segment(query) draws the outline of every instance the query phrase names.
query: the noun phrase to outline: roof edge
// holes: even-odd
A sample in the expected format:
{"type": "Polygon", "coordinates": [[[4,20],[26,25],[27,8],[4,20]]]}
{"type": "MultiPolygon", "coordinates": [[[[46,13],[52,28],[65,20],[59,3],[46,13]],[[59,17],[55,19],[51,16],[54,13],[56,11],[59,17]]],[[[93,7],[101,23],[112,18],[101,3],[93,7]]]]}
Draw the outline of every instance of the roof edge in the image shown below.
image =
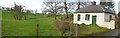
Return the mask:
{"type": "Polygon", "coordinates": [[[101,11],[97,12],[99,11],[95,12],[74,12],[77,13],[106,13],[116,15],[115,13],[107,12],[101,11]]]}

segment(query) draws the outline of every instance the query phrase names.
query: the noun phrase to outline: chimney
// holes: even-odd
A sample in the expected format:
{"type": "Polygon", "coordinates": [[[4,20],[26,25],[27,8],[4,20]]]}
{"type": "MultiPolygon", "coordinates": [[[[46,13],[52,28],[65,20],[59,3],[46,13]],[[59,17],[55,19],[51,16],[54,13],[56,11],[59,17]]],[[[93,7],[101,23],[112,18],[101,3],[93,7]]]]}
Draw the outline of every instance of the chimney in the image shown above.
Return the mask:
{"type": "Polygon", "coordinates": [[[96,5],[96,2],[92,2],[91,1],[92,5],[96,5]]]}

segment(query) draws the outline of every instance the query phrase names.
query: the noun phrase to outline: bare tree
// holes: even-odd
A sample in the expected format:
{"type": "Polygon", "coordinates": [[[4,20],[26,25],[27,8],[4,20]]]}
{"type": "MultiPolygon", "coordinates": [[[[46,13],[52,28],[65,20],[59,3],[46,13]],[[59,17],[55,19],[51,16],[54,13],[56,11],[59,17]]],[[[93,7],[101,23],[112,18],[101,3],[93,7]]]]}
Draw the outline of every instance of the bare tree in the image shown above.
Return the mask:
{"type": "Polygon", "coordinates": [[[23,14],[24,20],[27,20],[27,14],[28,16],[27,12],[23,12],[24,11],[26,10],[22,10],[22,14],[23,14]]]}
{"type": "Polygon", "coordinates": [[[67,1],[65,0],[64,3],[64,7],[66,14],[67,19],[68,17],[68,12],[67,1]]]}
{"type": "Polygon", "coordinates": [[[57,11],[63,7],[63,6],[58,5],[62,2],[45,2],[47,1],[43,2],[47,7],[43,8],[47,10],[44,10],[44,11],[53,13],[55,15],[55,19],[56,19],[56,15],[57,11]]]}
{"type": "Polygon", "coordinates": [[[35,10],[35,14],[37,14],[37,10],[35,10]]]}
{"type": "Polygon", "coordinates": [[[114,2],[100,2],[100,6],[101,5],[106,9],[112,11],[114,11],[114,2]]]}
{"type": "Polygon", "coordinates": [[[23,7],[22,5],[16,5],[15,3],[14,10],[14,18],[17,20],[22,20],[23,16],[23,11],[22,13],[23,7]]]}

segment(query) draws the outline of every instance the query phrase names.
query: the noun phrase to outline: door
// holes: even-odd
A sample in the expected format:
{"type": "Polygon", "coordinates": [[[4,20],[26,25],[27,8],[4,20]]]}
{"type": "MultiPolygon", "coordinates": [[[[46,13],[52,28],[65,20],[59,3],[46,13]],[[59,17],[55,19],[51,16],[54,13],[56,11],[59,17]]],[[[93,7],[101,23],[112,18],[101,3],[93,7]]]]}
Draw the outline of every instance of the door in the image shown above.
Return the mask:
{"type": "Polygon", "coordinates": [[[92,24],[96,24],[96,19],[97,17],[96,16],[92,16],[92,24]]]}

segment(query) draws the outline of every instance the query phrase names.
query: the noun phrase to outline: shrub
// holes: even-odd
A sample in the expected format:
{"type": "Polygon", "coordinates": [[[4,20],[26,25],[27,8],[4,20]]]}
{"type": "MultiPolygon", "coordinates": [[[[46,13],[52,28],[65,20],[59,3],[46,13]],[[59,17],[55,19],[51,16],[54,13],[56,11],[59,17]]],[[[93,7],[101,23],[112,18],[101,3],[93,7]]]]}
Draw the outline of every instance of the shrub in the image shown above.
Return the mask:
{"type": "Polygon", "coordinates": [[[70,24],[67,22],[65,22],[60,20],[56,20],[54,21],[54,25],[61,33],[61,35],[66,35],[64,34],[70,31],[70,24]]]}
{"type": "Polygon", "coordinates": [[[70,14],[69,17],[70,20],[73,20],[73,14],[70,14]]]}
{"type": "Polygon", "coordinates": [[[54,13],[50,13],[49,12],[48,17],[55,16],[55,14],[54,13]]]}

